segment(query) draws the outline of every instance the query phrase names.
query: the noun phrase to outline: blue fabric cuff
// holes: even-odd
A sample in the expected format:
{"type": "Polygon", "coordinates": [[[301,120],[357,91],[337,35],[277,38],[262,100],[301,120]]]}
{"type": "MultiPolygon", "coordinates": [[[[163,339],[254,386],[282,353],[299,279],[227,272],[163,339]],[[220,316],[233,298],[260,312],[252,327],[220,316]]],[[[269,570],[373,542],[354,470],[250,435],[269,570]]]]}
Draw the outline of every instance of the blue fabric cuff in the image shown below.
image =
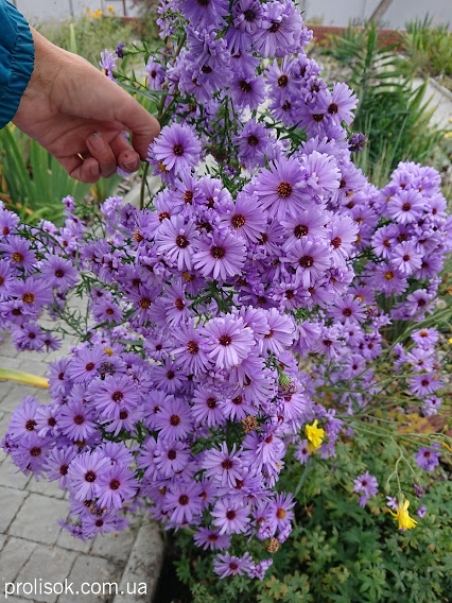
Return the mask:
{"type": "Polygon", "coordinates": [[[34,47],[32,35],[28,24],[24,17],[16,10],[12,4],[6,2],[6,10],[11,21],[16,27],[16,38],[15,43],[9,54],[9,66],[11,73],[8,83],[4,86],[0,92],[0,128],[3,128],[8,122],[12,120],[17,111],[22,96],[27,86],[34,68],[34,47]]]}

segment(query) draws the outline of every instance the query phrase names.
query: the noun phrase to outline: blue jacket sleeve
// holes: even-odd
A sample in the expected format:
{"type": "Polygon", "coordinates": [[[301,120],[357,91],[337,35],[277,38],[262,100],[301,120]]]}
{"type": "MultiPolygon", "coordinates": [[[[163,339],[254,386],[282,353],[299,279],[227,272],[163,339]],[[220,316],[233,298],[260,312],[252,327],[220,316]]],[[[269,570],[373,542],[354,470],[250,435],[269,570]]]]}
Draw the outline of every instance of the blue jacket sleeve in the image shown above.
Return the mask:
{"type": "Polygon", "coordinates": [[[34,48],[32,36],[27,22],[14,6],[5,0],[0,0],[0,128],[4,127],[14,116],[17,111],[21,97],[30,79],[34,65],[34,48]]]}

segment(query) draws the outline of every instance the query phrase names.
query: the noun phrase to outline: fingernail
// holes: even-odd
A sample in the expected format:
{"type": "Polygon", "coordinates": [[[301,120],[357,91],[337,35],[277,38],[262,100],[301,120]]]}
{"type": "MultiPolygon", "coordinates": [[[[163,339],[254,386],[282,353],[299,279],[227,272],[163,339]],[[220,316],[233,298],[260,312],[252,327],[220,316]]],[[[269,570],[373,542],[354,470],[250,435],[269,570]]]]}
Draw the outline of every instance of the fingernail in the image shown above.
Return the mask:
{"type": "Polygon", "coordinates": [[[99,132],[94,132],[89,138],[90,142],[93,148],[99,151],[103,151],[105,147],[105,143],[99,132]]]}
{"type": "Polygon", "coordinates": [[[139,169],[139,159],[130,159],[126,161],[124,161],[124,167],[129,171],[135,171],[139,169]]]}

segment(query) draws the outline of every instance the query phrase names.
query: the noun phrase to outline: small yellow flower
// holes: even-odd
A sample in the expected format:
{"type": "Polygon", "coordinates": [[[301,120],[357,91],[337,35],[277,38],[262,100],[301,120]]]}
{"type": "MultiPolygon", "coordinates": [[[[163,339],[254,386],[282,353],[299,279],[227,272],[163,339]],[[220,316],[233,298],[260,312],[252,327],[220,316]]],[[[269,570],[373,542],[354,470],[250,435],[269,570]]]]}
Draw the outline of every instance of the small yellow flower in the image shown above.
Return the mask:
{"type": "Polygon", "coordinates": [[[102,17],[103,16],[103,12],[100,8],[93,12],[91,16],[95,19],[98,19],[102,17]]]}
{"type": "Polygon", "coordinates": [[[311,453],[315,452],[320,447],[325,436],[325,430],[318,427],[318,420],[316,419],[312,425],[305,425],[305,433],[308,440],[308,452],[311,453]]]}
{"type": "Polygon", "coordinates": [[[397,510],[395,513],[389,509],[390,512],[393,516],[398,522],[398,526],[399,530],[407,530],[416,527],[417,521],[412,518],[408,513],[409,501],[405,500],[403,503],[399,501],[397,510]]]}
{"type": "Polygon", "coordinates": [[[107,5],[106,9],[108,13],[112,14],[112,15],[116,14],[116,12],[115,8],[111,5],[107,5]]]}
{"type": "Polygon", "coordinates": [[[451,345],[452,344],[452,337],[448,339],[448,341],[451,345]]]}

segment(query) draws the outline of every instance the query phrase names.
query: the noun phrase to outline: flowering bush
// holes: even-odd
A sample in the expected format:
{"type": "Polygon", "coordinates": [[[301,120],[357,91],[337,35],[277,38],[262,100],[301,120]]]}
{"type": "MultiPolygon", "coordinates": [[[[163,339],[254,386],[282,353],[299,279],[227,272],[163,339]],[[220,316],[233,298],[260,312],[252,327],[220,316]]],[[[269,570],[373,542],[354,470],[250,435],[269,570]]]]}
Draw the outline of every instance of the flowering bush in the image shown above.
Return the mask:
{"type": "MultiPolygon", "coordinates": [[[[197,546],[217,552],[213,568],[220,577],[242,574],[261,579],[272,562],[270,555],[290,536],[295,504],[293,492],[278,490],[287,463],[311,466],[313,459],[334,459],[337,443],[363,429],[381,437],[381,422],[391,416],[418,412],[429,418],[441,408],[443,383],[436,349],[440,335],[433,326],[440,318],[435,310],[444,259],[452,247],[452,227],[436,170],[411,163],[400,164],[383,190],[371,185],[350,158],[363,145],[363,136],[349,133],[357,98],[343,82],[330,87],[320,78],[320,66],[302,50],[312,38],[293,2],[240,0],[229,5],[224,0],[163,2],[159,22],[165,44],[146,61],[147,96],[155,100],[164,128],[149,149],[148,163],[163,185],[146,208],[137,209],[112,196],[102,204],[100,221],[89,228],[79,220],[73,198],[63,199],[67,221],[61,229],[46,221],[35,227],[21,225],[13,213],[0,209],[0,312],[3,324],[20,350],[54,350],[59,346],[55,333],[39,325],[42,311],[65,321],[81,340],[69,355],[49,366],[50,405],[42,405],[33,397],[26,398],[14,413],[2,445],[20,470],[57,483],[69,494],[70,516],[64,527],[82,539],[127,527],[126,512],[145,504],[165,529],[188,528],[197,546]],[[87,302],[86,316],[69,310],[71,295],[83,295],[87,302]],[[253,539],[264,543],[262,557],[252,557],[242,546],[253,539]]],[[[387,505],[402,531],[417,525],[404,494],[398,472],[402,454],[387,484],[398,478],[387,505]]],[[[428,471],[434,470],[447,437],[418,438],[417,463],[428,471]]],[[[362,508],[379,490],[378,478],[365,470],[349,477],[362,508]]],[[[134,78],[116,72],[117,57],[105,51],[101,61],[108,77],[129,81],[134,78]]],[[[304,473],[292,489],[297,495],[306,478],[304,473]]],[[[121,44],[116,55],[125,56],[128,48],[121,44]]]]}

